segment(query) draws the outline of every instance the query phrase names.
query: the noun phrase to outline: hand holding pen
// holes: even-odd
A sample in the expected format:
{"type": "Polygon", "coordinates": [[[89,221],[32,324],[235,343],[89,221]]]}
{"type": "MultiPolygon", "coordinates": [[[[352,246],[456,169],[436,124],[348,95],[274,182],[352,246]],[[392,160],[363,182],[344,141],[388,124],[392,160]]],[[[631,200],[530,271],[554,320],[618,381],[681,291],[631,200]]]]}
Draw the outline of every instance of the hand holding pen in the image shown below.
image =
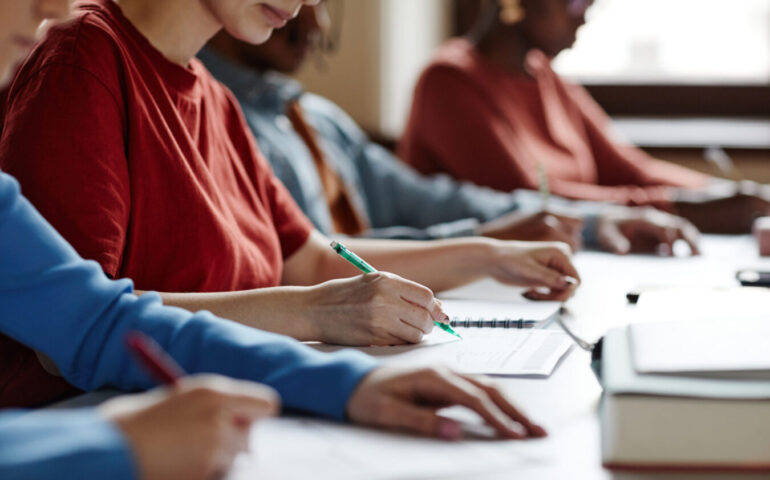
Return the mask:
{"type": "MultiPolygon", "coordinates": [[[[337,241],[331,241],[331,248],[343,258],[364,273],[377,273],[376,269],[370,265],[364,260],[337,241]]],[[[433,320],[434,324],[446,332],[451,334],[459,338],[463,338],[449,325],[449,318],[442,310],[442,316],[443,322],[433,320]]],[[[440,302],[436,299],[434,299],[434,303],[438,303],[440,309],[440,302]]]]}
{"type": "Polygon", "coordinates": [[[129,348],[152,377],[171,388],[154,390],[147,393],[121,396],[106,402],[99,407],[100,414],[115,424],[127,440],[137,464],[137,475],[146,479],[199,479],[218,478],[229,469],[238,453],[248,449],[251,422],[261,418],[276,415],[279,409],[279,398],[271,388],[254,383],[234,380],[216,375],[183,376],[184,372],[157,344],[144,334],[132,333],[127,338],[129,348]]]}

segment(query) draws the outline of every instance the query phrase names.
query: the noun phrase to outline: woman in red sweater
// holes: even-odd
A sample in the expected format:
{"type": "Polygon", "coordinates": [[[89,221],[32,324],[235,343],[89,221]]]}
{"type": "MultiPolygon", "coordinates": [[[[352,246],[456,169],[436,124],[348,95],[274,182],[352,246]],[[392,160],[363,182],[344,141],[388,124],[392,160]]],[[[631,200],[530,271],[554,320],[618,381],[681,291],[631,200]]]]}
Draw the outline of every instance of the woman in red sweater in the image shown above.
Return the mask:
{"type": "Polygon", "coordinates": [[[575,42],[577,29],[585,23],[585,13],[592,0],[495,0],[484,3],[475,28],[468,37],[451,40],[440,49],[432,63],[423,74],[416,89],[409,123],[401,145],[401,157],[423,173],[446,172],[457,178],[504,191],[520,188],[537,189],[539,164],[547,171],[552,192],[568,198],[611,202],[634,206],[648,205],[677,213],[691,220],[704,231],[747,232],[753,219],[770,211],[770,196],[764,187],[753,184],[714,183],[712,178],[694,171],[652,158],[638,148],[617,142],[611,135],[609,118],[582,87],[565,82],[551,69],[550,60],[575,42]]]}
{"type": "MultiPolygon", "coordinates": [[[[412,281],[388,273],[362,275],[333,252],[327,239],[314,230],[261,156],[233,96],[193,56],[222,27],[245,42],[260,43],[312,0],[95,0],[77,2],[75,19],[52,29],[21,67],[8,93],[0,142],[0,167],[17,177],[27,197],[84,258],[96,260],[111,278],[130,277],[139,289],[161,291],[166,303],[192,310],[207,310],[245,324],[307,340],[346,344],[390,344],[418,342],[438,322],[448,319],[432,293],[486,277],[531,287],[532,298],[567,299],[576,287],[569,277],[577,277],[565,244],[530,244],[483,239],[462,239],[428,243],[350,240],[348,245],[381,270],[398,272],[412,281]],[[540,286],[551,288],[547,296],[533,289],[540,286]]],[[[9,339],[0,337],[0,351],[9,351],[9,339]]]]}

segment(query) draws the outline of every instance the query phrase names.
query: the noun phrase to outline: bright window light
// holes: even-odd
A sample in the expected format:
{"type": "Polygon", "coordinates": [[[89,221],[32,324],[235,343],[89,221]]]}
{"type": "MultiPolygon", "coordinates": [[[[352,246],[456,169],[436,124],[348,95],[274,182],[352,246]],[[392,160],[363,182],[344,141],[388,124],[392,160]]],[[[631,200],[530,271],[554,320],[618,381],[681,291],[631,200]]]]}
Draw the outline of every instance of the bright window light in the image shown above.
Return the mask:
{"type": "Polygon", "coordinates": [[[574,48],[561,54],[556,60],[555,67],[561,74],[588,83],[675,83],[770,84],[770,0],[598,0],[588,13],[588,22],[578,33],[578,41],[574,48]]]}

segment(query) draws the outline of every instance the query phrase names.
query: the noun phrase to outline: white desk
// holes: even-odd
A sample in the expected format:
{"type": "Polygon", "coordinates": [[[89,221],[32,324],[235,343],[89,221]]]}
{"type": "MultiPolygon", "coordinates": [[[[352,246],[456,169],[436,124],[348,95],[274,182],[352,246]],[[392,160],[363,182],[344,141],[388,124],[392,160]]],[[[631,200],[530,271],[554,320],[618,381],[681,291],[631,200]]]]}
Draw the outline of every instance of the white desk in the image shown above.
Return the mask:
{"type": "MultiPolygon", "coordinates": [[[[546,440],[515,442],[494,442],[480,448],[478,442],[465,445],[420,440],[414,447],[423,448],[425,442],[432,442],[419,474],[408,476],[387,476],[385,467],[378,471],[367,471],[366,467],[345,462],[331,443],[342,449],[348,440],[382,445],[382,461],[386,464],[394,462],[412,462],[410,446],[414,439],[394,434],[368,433],[361,439],[347,427],[328,426],[313,420],[308,422],[331,430],[307,435],[295,430],[285,438],[258,436],[250,466],[234,473],[233,479],[259,478],[263,480],[275,478],[392,478],[561,479],[599,480],[614,478],[647,478],[664,479],[672,476],[614,475],[601,468],[599,426],[596,414],[601,390],[589,366],[589,354],[574,347],[549,379],[503,379],[501,383],[514,402],[551,433],[546,440]],[[446,458],[478,456],[481,448],[491,451],[489,461],[483,460],[477,471],[448,473],[440,464],[442,447],[446,458]],[[327,450],[339,464],[329,468],[319,468],[310,452],[327,450]],[[393,456],[395,442],[402,442],[404,447],[393,456]],[[424,474],[430,469],[430,461],[435,465],[435,475],[424,474]]],[[[589,340],[595,340],[609,328],[624,324],[628,317],[627,291],[641,285],[659,284],[728,286],[737,284],[734,275],[736,269],[745,267],[770,268],[770,260],[759,258],[752,237],[709,237],[703,239],[703,256],[690,258],[619,257],[590,252],[577,254],[576,262],[584,283],[578,293],[567,305],[571,313],[568,324],[589,340]]],[[[461,294],[480,298],[504,298],[511,290],[488,281],[461,289],[461,294]]],[[[736,478],[698,475],[685,478],[736,478]]],[[[282,429],[279,423],[270,427],[274,433],[282,429]]]]}
{"type": "MultiPolygon", "coordinates": [[[[545,426],[550,434],[547,439],[533,441],[449,443],[341,426],[310,419],[298,428],[296,419],[278,419],[255,435],[254,454],[233,472],[232,479],[286,479],[290,478],[335,479],[375,479],[386,478],[561,479],[598,480],[616,478],[664,480],[675,476],[613,475],[601,468],[599,426],[596,413],[601,390],[589,366],[589,354],[574,347],[549,379],[505,379],[500,381],[512,400],[535,420],[545,426]],[[366,463],[352,461],[346,452],[361,452],[377,449],[384,467],[370,472],[366,463]],[[442,468],[442,459],[466,458],[474,466],[468,471],[442,468]],[[389,467],[395,465],[412,474],[388,475],[389,467]],[[419,472],[409,470],[405,465],[419,461],[419,472]]],[[[770,269],[770,260],[759,258],[752,237],[711,237],[702,239],[703,256],[690,258],[621,257],[589,252],[578,254],[575,260],[584,282],[577,295],[566,304],[571,314],[566,323],[587,340],[596,340],[609,328],[625,324],[630,314],[624,293],[640,285],[699,285],[722,286],[737,285],[733,275],[738,268],[749,267],[770,269]]],[[[512,290],[490,282],[483,282],[460,290],[460,294],[478,298],[505,298],[512,290]]],[[[712,476],[695,475],[683,478],[737,478],[733,475],[712,476]]],[[[660,439],[665,442],[665,431],[660,439]]]]}

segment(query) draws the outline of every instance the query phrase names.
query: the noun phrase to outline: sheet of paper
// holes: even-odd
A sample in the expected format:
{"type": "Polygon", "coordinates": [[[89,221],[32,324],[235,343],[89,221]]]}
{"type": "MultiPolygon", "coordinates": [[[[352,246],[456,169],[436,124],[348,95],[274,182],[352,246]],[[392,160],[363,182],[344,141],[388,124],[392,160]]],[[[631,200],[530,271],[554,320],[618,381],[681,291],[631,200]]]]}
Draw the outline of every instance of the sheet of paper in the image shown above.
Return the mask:
{"type": "MultiPolygon", "coordinates": [[[[562,331],[534,329],[495,329],[457,328],[463,339],[458,339],[437,328],[431,334],[427,335],[421,344],[400,346],[374,347],[364,347],[358,349],[388,364],[400,364],[414,366],[444,364],[462,373],[514,376],[549,376],[559,361],[570,348],[573,342],[562,331]]],[[[342,347],[322,345],[313,346],[324,351],[335,351],[342,347]]]]}
{"type": "Polygon", "coordinates": [[[630,327],[633,356],[636,370],[641,373],[683,373],[770,372],[770,316],[765,315],[766,318],[756,319],[715,320],[636,324],[630,327]]]}
{"type": "Polygon", "coordinates": [[[356,480],[473,478],[480,475],[512,471],[526,459],[533,460],[524,452],[516,452],[524,442],[472,440],[449,442],[403,434],[379,431],[313,419],[291,418],[261,420],[252,431],[252,453],[241,455],[227,480],[321,479],[356,480]]]}

